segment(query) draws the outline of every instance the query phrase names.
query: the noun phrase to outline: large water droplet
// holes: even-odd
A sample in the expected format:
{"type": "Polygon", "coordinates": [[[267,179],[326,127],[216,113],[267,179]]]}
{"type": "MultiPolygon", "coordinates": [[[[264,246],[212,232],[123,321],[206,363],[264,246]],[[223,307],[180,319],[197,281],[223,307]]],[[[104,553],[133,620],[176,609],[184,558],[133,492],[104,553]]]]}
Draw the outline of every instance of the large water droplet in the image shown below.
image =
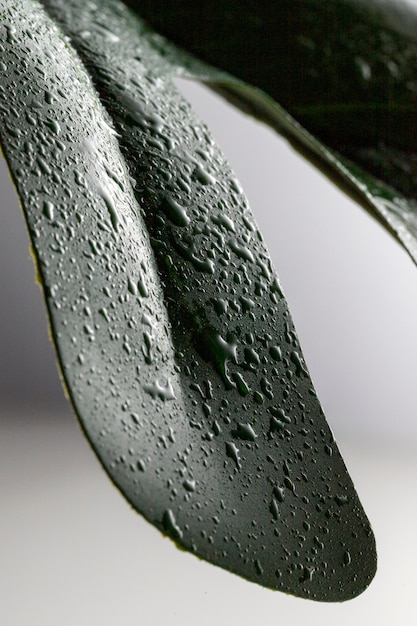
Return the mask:
{"type": "Polygon", "coordinates": [[[178,525],[176,521],[174,513],[171,509],[167,509],[164,513],[163,518],[163,525],[166,531],[169,535],[175,539],[180,539],[183,537],[183,533],[181,529],[178,525]]]}
{"type": "Polygon", "coordinates": [[[157,381],[153,384],[147,384],[143,385],[144,390],[151,395],[153,399],[159,398],[163,401],[166,401],[175,399],[175,395],[174,390],[171,383],[169,378],[165,387],[157,381]]]}
{"type": "Polygon", "coordinates": [[[248,441],[255,441],[257,436],[253,428],[250,424],[244,423],[239,423],[233,433],[234,436],[240,439],[248,441]]]}
{"type": "Polygon", "coordinates": [[[190,221],[186,209],[182,206],[170,196],[166,196],[163,200],[161,204],[161,208],[170,220],[172,222],[177,226],[184,227],[188,225],[190,221]]]}
{"type": "Polygon", "coordinates": [[[225,446],[226,448],[226,455],[230,458],[235,462],[237,468],[241,468],[240,461],[239,450],[235,443],[233,442],[226,442],[225,446]]]}

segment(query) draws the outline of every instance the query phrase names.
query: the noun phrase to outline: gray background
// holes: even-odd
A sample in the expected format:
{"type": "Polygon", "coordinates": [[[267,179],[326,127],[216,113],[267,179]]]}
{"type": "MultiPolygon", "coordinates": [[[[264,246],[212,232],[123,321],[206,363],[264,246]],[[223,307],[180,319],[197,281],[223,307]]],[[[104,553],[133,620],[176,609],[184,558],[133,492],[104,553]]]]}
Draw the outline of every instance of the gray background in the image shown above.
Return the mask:
{"type": "Polygon", "coordinates": [[[281,279],[318,394],[375,531],[379,550],[379,573],[369,589],[360,598],[342,605],[320,605],[264,590],[183,553],[131,511],[104,475],[81,435],[61,390],[39,288],[34,282],[34,269],[28,250],[28,238],[14,192],[3,164],[0,174],[0,467],[0,622],[13,626],[30,624],[87,626],[180,624],[184,626],[235,623],[240,626],[284,623],[318,625],[364,623],[368,617],[380,625],[412,625],[417,608],[415,596],[417,541],[415,534],[417,458],[416,390],[417,320],[417,269],[401,248],[376,222],[288,147],[274,132],[237,112],[199,85],[177,81],[228,156],[246,192],[281,279]]]}

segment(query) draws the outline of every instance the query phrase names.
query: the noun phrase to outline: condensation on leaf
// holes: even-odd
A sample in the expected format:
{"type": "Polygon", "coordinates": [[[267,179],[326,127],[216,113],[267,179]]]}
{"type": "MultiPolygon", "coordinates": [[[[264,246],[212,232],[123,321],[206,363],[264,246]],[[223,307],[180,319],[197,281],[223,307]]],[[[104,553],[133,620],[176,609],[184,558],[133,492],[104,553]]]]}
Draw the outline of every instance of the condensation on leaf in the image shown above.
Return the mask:
{"type": "Polygon", "coordinates": [[[354,597],[368,585],[375,571],[375,548],[372,532],[317,400],[279,282],[245,198],[223,155],[171,82],[171,76],[189,72],[196,63],[179,52],[116,1],[106,0],[97,5],[76,0],[48,0],[43,3],[53,21],[30,0],[2,1],[2,78],[0,89],[0,130],[5,153],[23,206],[36,255],[64,379],[81,424],[107,472],[136,510],[180,545],[215,564],[268,587],[319,600],[336,601],[354,597]]]}

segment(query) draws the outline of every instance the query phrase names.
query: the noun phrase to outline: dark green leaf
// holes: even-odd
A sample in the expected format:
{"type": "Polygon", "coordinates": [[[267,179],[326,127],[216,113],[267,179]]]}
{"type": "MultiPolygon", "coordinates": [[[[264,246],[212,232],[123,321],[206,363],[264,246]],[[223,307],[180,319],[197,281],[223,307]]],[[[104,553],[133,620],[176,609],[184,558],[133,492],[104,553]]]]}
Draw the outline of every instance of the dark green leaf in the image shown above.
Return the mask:
{"type": "Polygon", "coordinates": [[[417,154],[416,150],[417,38],[417,4],[401,0],[283,0],[273,3],[254,3],[247,0],[198,0],[179,0],[175,3],[151,0],[126,0],[133,7],[159,31],[203,60],[230,73],[261,91],[229,84],[215,87],[236,103],[283,132],[320,167],[351,191],[402,243],[413,259],[417,263],[417,154]],[[284,107],[295,118],[283,120],[283,113],[275,103],[284,107]]]}
{"type": "Polygon", "coordinates": [[[187,550],[253,581],[301,596],[330,601],[349,599],[364,590],[374,575],[376,558],[373,535],[314,392],[279,283],[243,193],[205,126],[198,121],[169,78],[198,72],[221,80],[222,76],[186,57],[136,19],[121,3],[109,0],[96,4],[70,0],[43,3],[62,33],[35,1],[1,0],[2,79],[0,83],[0,131],[5,154],[23,205],[41,277],[65,384],[85,433],[109,475],[136,510],[187,550]]]}

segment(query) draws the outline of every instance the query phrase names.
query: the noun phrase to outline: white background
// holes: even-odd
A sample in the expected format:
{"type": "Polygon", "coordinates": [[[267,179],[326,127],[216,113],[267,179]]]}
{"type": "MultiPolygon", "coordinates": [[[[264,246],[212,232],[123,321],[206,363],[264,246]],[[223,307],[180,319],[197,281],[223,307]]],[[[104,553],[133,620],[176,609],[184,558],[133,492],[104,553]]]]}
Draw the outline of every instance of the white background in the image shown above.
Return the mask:
{"type": "Polygon", "coordinates": [[[358,598],[343,604],[319,604],[263,589],[179,551],[130,509],[101,470],[79,430],[62,393],[47,332],[43,305],[28,251],[28,240],[14,192],[3,169],[0,180],[0,477],[0,623],[10,626],[131,626],[209,626],[215,625],[264,626],[278,624],[319,626],[365,624],[369,619],[380,626],[413,626],[417,612],[417,535],[417,425],[416,421],[417,339],[417,269],[398,244],[369,216],[302,159],[272,131],[237,112],[202,87],[183,81],[178,82],[227,154],[245,190],[270,251],[290,305],[309,368],[328,419],[376,534],[380,568],[370,588],[358,598]]]}

